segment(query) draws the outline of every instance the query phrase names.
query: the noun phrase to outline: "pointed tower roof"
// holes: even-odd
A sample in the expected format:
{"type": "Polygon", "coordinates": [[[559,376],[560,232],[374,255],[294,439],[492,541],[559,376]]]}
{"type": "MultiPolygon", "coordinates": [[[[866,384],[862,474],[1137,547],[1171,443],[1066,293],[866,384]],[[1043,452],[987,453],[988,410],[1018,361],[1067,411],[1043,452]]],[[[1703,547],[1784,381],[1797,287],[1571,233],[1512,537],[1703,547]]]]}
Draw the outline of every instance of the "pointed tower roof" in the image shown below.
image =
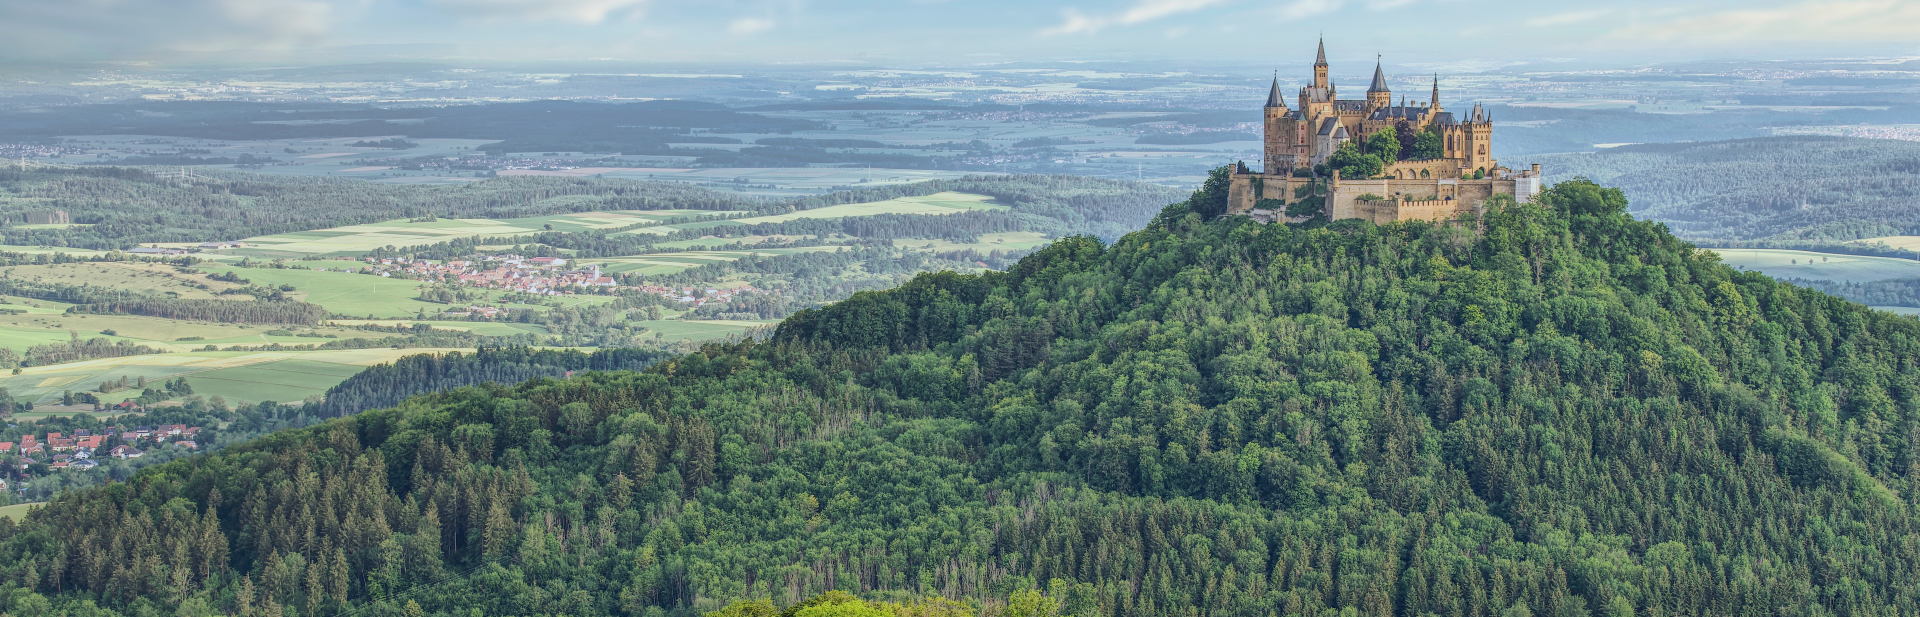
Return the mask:
{"type": "Polygon", "coordinates": [[[1324,49],[1324,38],[1322,37],[1319,42],[1315,66],[1328,66],[1328,64],[1324,49]]]}
{"type": "Polygon", "coordinates": [[[1277,75],[1276,71],[1265,107],[1270,108],[1287,108],[1278,88],[1277,75]]]}
{"type": "Polygon", "coordinates": [[[1373,77],[1372,82],[1368,90],[1369,93],[1380,92],[1389,92],[1389,91],[1379,59],[1377,57],[1376,66],[1376,70],[1373,77]]]}

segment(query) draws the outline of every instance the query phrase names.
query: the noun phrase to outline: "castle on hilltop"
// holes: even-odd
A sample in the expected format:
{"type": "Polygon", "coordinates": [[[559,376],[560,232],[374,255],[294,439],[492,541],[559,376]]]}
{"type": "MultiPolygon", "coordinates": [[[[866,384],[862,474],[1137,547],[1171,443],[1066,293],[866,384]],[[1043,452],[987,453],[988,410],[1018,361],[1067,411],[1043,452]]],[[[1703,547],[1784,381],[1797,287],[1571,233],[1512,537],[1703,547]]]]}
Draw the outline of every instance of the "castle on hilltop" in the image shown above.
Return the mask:
{"type": "Polygon", "coordinates": [[[1276,74],[1265,105],[1263,169],[1258,174],[1238,164],[1231,182],[1229,212],[1267,220],[1304,220],[1307,216],[1287,216],[1285,207],[1315,200],[1330,220],[1361,218],[1380,223],[1402,220],[1443,220],[1478,214],[1493,195],[1504,194],[1524,203],[1541,189],[1538,164],[1517,173],[1501,166],[1491,157],[1492,120],[1478,103],[1464,119],[1442,108],[1436,74],[1429,102],[1394,102],[1382,68],[1378,63],[1364,99],[1338,99],[1322,41],[1318,50],[1311,85],[1299,89],[1294,108],[1289,108],[1276,74]]]}

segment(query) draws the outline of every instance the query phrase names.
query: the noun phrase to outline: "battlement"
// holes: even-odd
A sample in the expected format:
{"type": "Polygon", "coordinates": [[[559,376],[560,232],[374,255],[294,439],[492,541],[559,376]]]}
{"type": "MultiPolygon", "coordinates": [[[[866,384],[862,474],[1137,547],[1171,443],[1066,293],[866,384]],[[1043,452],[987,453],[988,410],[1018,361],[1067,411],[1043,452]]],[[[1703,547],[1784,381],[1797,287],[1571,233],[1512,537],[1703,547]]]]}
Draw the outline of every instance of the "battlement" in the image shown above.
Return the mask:
{"type": "Polygon", "coordinates": [[[1258,220],[1300,222],[1308,217],[1286,217],[1285,207],[1309,200],[1319,200],[1319,210],[1331,220],[1364,219],[1379,223],[1409,220],[1441,221],[1481,215],[1487,201],[1498,195],[1506,195],[1521,203],[1531,201],[1542,189],[1539,167],[1535,165],[1518,173],[1499,167],[1482,178],[1410,178],[1388,177],[1350,180],[1340,178],[1337,170],[1330,178],[1311,178],[1253,173],[1236,173],[1230,178],[1228,214],[1254,217],[1258,220]]]}

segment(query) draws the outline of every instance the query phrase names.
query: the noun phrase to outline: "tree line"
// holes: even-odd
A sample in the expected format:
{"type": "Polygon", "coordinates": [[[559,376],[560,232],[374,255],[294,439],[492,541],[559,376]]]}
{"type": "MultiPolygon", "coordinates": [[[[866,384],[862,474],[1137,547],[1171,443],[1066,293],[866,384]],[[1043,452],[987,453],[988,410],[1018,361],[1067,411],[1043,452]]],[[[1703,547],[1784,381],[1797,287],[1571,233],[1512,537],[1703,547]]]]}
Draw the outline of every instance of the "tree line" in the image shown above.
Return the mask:
{"type": "Polygon", "coordinates": [[[328,311],[320,305],[290,300],[271,301],[267,300],[242,301],[207,299],[146,297],[76,305],[69,308],[67,312],[77,314],[127,314],[184,320],[247,324],[316,325],[329,316],[328,311]]]}

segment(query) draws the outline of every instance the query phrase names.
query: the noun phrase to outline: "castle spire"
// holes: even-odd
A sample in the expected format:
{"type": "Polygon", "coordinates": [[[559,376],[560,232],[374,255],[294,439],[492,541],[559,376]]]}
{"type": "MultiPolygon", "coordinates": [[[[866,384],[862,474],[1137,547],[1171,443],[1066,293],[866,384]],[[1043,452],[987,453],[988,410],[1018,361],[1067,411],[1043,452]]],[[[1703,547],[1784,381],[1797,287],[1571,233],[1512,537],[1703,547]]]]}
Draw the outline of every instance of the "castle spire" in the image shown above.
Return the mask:
{"type": "Polygon", "coordinates": [[[1439,93],[1437,73],[1434,73],[1431,99],[1429,107],[1439,108],[1439,93]]]}
{"type": "Polygon", "coordinates": [[[1324,49],[1324,37],[1321,37],[1318,46],[1317,56],[1315,64],[1316,67],[1323,67],[1328,65],[1324,49]]]}
{"type": "Polygon", "coordinates": [[[1280,108],[1284,109],[1286,106],[1282,98],[1278,88],[1277,71],[1276,71],[1265,107],[1270,108],[1280,108]]]}
{"type": "Polygon", "coordinates": [[[1369,94],[1378,92],[1384,93],[1389,91],[1380,62],[1380,58],[1377,55],[1376,64],[1376,70],[1374,74],[1372,82],[1368,90],[1369,94]]]}

